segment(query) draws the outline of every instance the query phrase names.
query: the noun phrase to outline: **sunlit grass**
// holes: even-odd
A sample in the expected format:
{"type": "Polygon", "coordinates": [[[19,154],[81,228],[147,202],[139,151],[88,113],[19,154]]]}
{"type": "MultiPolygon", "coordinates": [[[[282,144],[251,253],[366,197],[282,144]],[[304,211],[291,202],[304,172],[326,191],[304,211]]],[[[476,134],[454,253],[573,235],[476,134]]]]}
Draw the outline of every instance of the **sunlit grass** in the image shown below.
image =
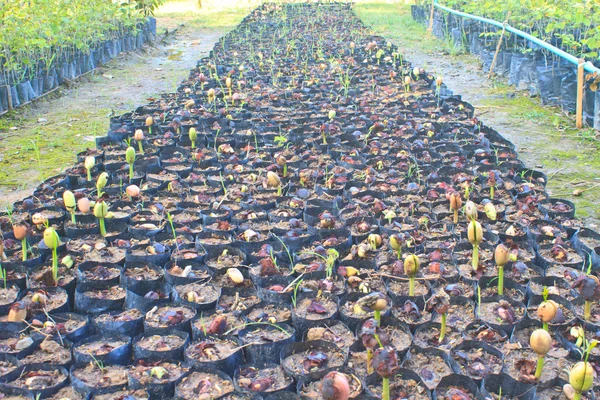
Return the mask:
{"type": "Polygon", "coordinates": [[[442,40],[432,35],[429,36],[425,25],[412,19],[410,4],[400,3],[365,2],[355,4],[355,9],[358,16],[368,25],[372,27],[376,34],[383,36],[397,44],[401,50],[404,47],[418,47],[423,53],[440,53],[452,55],[458,54],[462,52],[461,47],[456,47],[451,39],[446,40],[442,40]]]}
{"type": "Polygon", "coordinates": [[[171,25],[185,22],[199,28],[216,29],[230,29],[234,27],[253,9],[260,5],[262,1],[254,0],[245,1],[229,0],[206,0],[202,1],[202,8],[198,7],[198,0],[171,0],[160,7],[155,14],[163,25],[171,25]]]}

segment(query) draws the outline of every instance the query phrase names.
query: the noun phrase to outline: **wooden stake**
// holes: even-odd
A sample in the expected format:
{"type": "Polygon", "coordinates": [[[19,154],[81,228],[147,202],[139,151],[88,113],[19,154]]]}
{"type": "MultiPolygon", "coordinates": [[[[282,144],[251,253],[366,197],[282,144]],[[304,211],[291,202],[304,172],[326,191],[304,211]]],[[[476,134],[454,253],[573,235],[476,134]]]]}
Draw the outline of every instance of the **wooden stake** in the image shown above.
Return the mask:
{"type": "Polygon", "coordinates": [[[505,33],[508,22],[511,15],[511,11],[508,11],[507,16],[503,24],[503,26],[501,34],[498,40],[496,49],[490,69],[488,76],[489,80],[492,76],[493,72],[499,52],[503,38],[503,37],[505,33]]]}
{"type": "Polygon", "coordinates": [[[8,110],[12,110],[13,108],[12,95],[11,91],[11,87],[8,85],[6,85],[7,90],[8,106],[8,110]]]}
{"type": "Polygon", "coordinates": [[[580,58],[577,70],[577,89],[576,112],[576,127],[579,129],[583,128],[583,99],[584,77],[584,64],[585,60],[582,58],[580,58]]]}
{"type": "Polygon", "coordinates": [[[432,33],[433,29],[434,11],[434,4],[435,0],[432,0],[431,3],[430,17],[430,21],[429,26],[427,30],[428,31],[428,35],[429,37],[432,33]]]}

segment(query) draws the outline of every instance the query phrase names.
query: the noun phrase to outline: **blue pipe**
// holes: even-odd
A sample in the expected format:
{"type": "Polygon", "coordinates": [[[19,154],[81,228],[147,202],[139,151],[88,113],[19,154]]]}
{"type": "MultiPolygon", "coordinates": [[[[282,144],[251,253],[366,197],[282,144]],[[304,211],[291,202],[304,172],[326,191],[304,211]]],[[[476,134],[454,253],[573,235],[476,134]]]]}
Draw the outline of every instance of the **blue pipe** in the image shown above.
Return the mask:
{"type": "MultiPolygon", "coordinates": [[[[574,64],[579,66],[579,59],[576,57],[560,49],[545,42],[518,29],[514,28],[507,24],[505,28],[506,30],[532,42],[545,49],[574,64]]],[[[504,27],[503,23],[494,20],[465,13],[451,9],[438,3],[438,1],[434,0],[434,6],[437,8],[462,17],[471,19],[489,24],[500,28],[504,27]]],[[[584,69],[591,73],[595,72],[600,73],[600,69],[595,67],[591,62],[587,61],[584,64],[584,69]]]]}

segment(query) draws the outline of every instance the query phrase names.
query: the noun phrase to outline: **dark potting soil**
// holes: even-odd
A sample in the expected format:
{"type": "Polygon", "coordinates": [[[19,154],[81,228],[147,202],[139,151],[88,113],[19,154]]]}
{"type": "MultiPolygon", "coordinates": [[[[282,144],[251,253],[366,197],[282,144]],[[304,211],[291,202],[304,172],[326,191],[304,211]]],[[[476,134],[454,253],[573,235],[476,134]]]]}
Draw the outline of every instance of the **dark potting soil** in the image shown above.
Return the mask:
{"type": "Polygon", "coordinates": [[[133,390],[125,390],[113,392],[112,393],[100,394],[94,396],[94,400],[121,400],[119,399],[126,400],[149,400],[150,398],[146,390],[141,389],[139,390],[133,390]]]}
{"type": "Polygon", "coordinates": [[[245,334],[242,340],[246,343],[269,344],[269,343],[278,342],[287,339],[291,337],[291,333],[283,330],[278,329],[274,329],[270,330],[263,328],[259,327],[252,330],[245,334]]]}
{"type": "Polygon", "coordinates": [[[38,329],[41,334],[52,336],[59,334],[65,336],[69,335],[81,328],[87,324],[87,319],[82,316],[74,314],[69,314],[60,316],[51,315],[50,320],[43,323],[40,321],[35,319],[31,321],[32,325],[38,329]]]}
{"type": "Polygon", "coordinates": [[[67,346],[60,343],[60,341],[52,339],[46,339],[39,344],[39,348],[30,355],[21,360],[23,364],[45,364],[66,365],[70,363],[72,359],[71,354],[71,349],[67,346]]]}
{"type": "Polygon", "coordinates": [[[298,302],[295,311],[296,315],[297,315],[308,320],[320,320],[329,318],[334,315],[337,309],[337,305],[331,299],[323,298],[319,299],[305,298],[298,302]]]}
{"type": "Polygon", "coordinates": [[[204,362],[216,361],[224,359],[228,357],[236,351],[240,347],[238,343],[228,339],[208,338],[195,343],[191,343],[187,348],[185,352],[187,357],[196,360],[204,362]]]}
{"type": "Polygon", "coordinates": [[[505,359],[503,371],[514,379],[522,382],[534,384],[538,383],[542,384],[547,383],[558,377],[568,382],[568,375],[567,373],[570,361],[563,356],[558,358],[550,356],[545,357],[542,375],[539,381],[535,378],[535,373],[538,357],[532,350],[524,350],[516,349],[505,354],[505,359]]]}
{"type": "Polygon", "coordinates": [[[65,399],[74,400],[85,400],[85,397],[81,394],[76,391],[70,386],[66,386],[58,391],[57,393],[47,399],[52,400],[61,400],[65,399]]]}
{"type": "Polygon", "coordinates": [[[354,333],[341,323],[336,323],[321,327],[314,327],[309,329],[306,334],[306,341],[319,340],[323,340],[331,342],[335,344],[339,347],[346,350],[353,344],[355,340],[354,333]]]}
{"type": "Polygon", "coordinates": [[[135,344],[143,349],[157,351],[167,351],[181,347],[185,343],[185,339],[179,336],[173,335],[150,335],[152,336],[147,336],[138,341],[138,342],[135,344]]]}
{"type": "Polygon", "coordinates": [[[155,308],[146,313],[145,320],[149,327],[154,328],[167,328],[192,318],[194,314],[192,310],[186,307],[170,306],[162,306],[164,307],[155,308]]]}
{"type": "Polygon", "coordinates": [[[143,315],[139,310],[135,309],[126,310],[115,314],[104,313],[94,317],[94,320],[99,323],[116,322],[122,322],[131,321],[135,320],[139,318],[143,315]]]}
{"type": "Polygon", "coordinates": [[[403,363],[403,367],[410,369],[415,372],[420,376],[424,383],[430,390],[435,388],[442,378],[453,373],[452,369],[446,363],[444,359],[439,356],[431,354],[415,353],[411,352],[410,358],[409,358],[403,363]]]}
{"type": "MultiPolygon", "coordinates": [[[[52,276],[52,266],[45,266],[30,275],[29,280],[29,288],[47,288],[56,286],[52,276]]],[[[59,266],[58,271],[58,285],[62,287],[69,285],[77,276],[76,268],[67,268],[63,266],[59,266]]]]}
{"type": "Polygon", "coordinates": [[[125,269],[124,274],[128,277],[132,279],[146,281],[155,280],[162,275],[159,271],[153,269],[146,265],[138,267],[130,268],[125,269]]]}
{"type": "Polygon", "coordinates": [[[501,358],[488,352],[481,348],[475,349],[470,349],[455,350],[451,353],[453,358],[459,366],[463,374],[471,377],[471,378],[480,380],[491,374],[500,374],[502,367],[502,362],[501,358]]]}
{"type": "Polygon", "coordinates": [[[1,288],[0,291],[0,305],[5,305],[12,304],[13,302],[17,300],[17,296],[19,293],[19,289],[15,287],[11,287],[7,288],[1,288]]]}
{"type": "Polygon", "coordinates": [[[125,289],[119,286],[112,286],[106,289],[94,289],[84,292],[85,296],[93,299],[106,300],[117,300],[124,299],[126,294],[125,289]]]}
{"type": "MultiPolygon", "coordinates": [[[[390,398],[399,398],[409,400],[429,400],[427,388],[413,379],[403,379],[401,375],[397,375],[394,377],[390,378],[390,398]]],[[[378,385],[368,385],[369,390],[375,397],[379,398],[382,394],[382,382],[378,382],[378,385]]]]}
{"type": "MultiPolygon", "coordinates": [[[[323,400],[324,398],[322,391],[322,387],[323,383],[322,379],[320,379],[309,383],[303,386],[299,393],[301,395],[311,399],[319,400],[323,400]]],[[[343,373],[347,380],[349,384],[350,391],[349,398],[355,398],[363,392],[362,382],[356,375],[343,373]]]]}
{"type": "Polygon", "coordinates": [[[194,328],[201,332],[205,332],[210,335],[222,335],[231,330],[231,335],[237,335],[238,331],[244,328],[245,322],[241,317],[231,312],[223,313],[225,312],[217,312],[210,315],[201,314],[201,318],[195,319],[192,323],[194,328]]]}
{"type": "Polygon", "coordinates": [[[176,396],[185,399],[211,399],[218,398],[226,394],[234,391],[234,386],[232,381],[224,379],[215,374],[202,372],[193,372],[183,379],[176,387],[176,396]]]}
{"type": "Polygon", "coordinates": [[[131,367],[129,371],[129,376],[143,386],[156,385],[162,385],[176,381],[188,371],[188,368],[182,367],[181,365],[171,362],[150,362],[138,361],[137,365],[131,367]]]}
{"type": "Polygon", "coordinates": [[[249,322],[260,322],[279,323],[288,321],[291,317],[291,309],[283,305],[267,304],[267,305],[255,308],[249,313],[246,316],[249,322]]]}
{"type": "Polygon", "coordinates": [[[16,363],[9,360],[5,360],[7,361],[0,361],[0,376],[3,376],[17,369],[18,367],[16,363]]]}
{"type": "Polygon", "coordinates": [[[478,312],[480,318],[486,322],[499,325],[510,325],[515,323],[522,319],[526,312],[525,308],[519,307],[514,307],[503,299],[498,302],[490,302],[486,303],[482,302],[480,305],[480,309],[478,312]]]}
{"type": "Polygon", "coordinates": [[[20,300],[26,305],[28,318],[47,312],[61,308],[68,302],[68,294],[64,291],[51,291],[39,290],[37,291],[30,291],[20,300]],[[36,294],[39,300],[35,302],[32,300],[36,294]]]}
{"type": "Polygon", "coordinates": [[[191,284],[176,286],[175,289],[178,293],[179,297],[190,303],[199,303],[197,304],[216,302],[219,297],[219,292],[211,285],[207,284],[191,283],[191,284]]]}
{"type": "Polygon", "coordinates": [[[321,349],[314,349],[293,354],[282,360],[282,364],[288,369],[295,372],[298,375],[306,374],[311,372],[322,371],[326,369],[332,369],[337,367],[341,367],[344,363],[344,357],[342,349],[334,351],[321,349]]]}
{"type": "Polygon", "coordinates": [[[12,355],[15,355],[28,348],[34,344],[33,340],[28,336],[23,334],[12,337],[0,339],[0,352],[12,355]]]}
{"type": "Polygon", "coordinates": [[[59,384],[69,377],[68,375],[59,369],[50,370],[34,369],[28,369],[21,375],[10,383],[10,386],[33,391],[33,392],[46,389],[59,384]]]}
{"type": "Polygon", "coordinates": [[[280,366],[275,366],[263,368],[258,368],[250,366],[240,368],[237,380],[237,385],[246,390],[265,393],[273,392],[284,389],[292,383],[293,379],[285,374],[284,369],[280,366]]]}
{"type": "Polygon", "coordinates": [[[87,363],[72,370],[72,375],[76,378],[84,383],[88,386],[98,389],[105,387],[107,387],[127,384],[128,368],[123,366],[112,365],[108,366],[98,365],[95,363],[87,363]]]}
{"type": "Polygon", "coordinates": [[[88,343],[84,343],[77,348],[77,351],[82,354],[90,355],[97,358],[106,355],[110,353],[114,350],[128,344],[128,342],[123,340],[113,339],[99,339],[101,340],[92,341],[88,343]]]}

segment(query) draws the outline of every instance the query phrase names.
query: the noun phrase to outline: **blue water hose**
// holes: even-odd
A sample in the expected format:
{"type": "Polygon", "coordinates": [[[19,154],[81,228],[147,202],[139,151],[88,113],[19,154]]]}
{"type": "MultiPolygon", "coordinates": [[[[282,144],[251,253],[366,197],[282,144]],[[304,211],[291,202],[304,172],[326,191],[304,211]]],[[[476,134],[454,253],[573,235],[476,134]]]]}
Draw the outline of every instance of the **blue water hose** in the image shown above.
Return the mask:
{"type": "MultiPolygon", "coordinates": [[[[501,28],[505,27],[506,31],[513,33],[525,39],[530,41],[556,55],[576,65],[579,65],[579,59],[572,55],[521,30],[514,28],[507,24],[506,26],[502,23],[494,20],[465,13],[451,9],[438,3],[438,1],[434,0],[434,6],[439,9],[462,17],[471,19],[492,25],[501,28]]],[[[600,69],[596,67],[590,62],[586,61],[584,64],[584,69],[591,73],[600,73],[600,69]]]]}

